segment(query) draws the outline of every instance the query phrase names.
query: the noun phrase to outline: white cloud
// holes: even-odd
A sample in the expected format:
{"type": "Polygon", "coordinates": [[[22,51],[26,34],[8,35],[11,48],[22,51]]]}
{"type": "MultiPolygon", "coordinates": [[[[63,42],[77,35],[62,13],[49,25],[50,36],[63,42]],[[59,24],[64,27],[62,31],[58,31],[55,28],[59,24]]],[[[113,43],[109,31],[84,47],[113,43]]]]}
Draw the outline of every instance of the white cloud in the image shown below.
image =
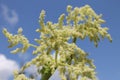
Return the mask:
{"type": "Polygon", "coordinates": [[[37,68],[35,65],[31,65],[30,67],[25,70],[25,72],[29,74],[29,75],[31,74],[36,78],[34,79],[38,80],[42,77],[41,76],[39,73],[38,75],[37,68]]]}
{"type": "Polygon", "coordinates": [[[26,69],[25,72],[29,73],[30,74],[34,74],[38,71],[37,70],[36,66],[32,65],[26,69]]]}
{"type": "Polygon", "coordinates": [[[59,73],[59,71],[57,69],[52,76],[51,76],[49,80],[61,80],[59,73]]]}
{"type": "Polygon", "coordinates": [[[2,4],[0,5],[2,10],[1,12],[3,17],[6,22],[13,26],[18,23],[18,19],[19,21],[18,16],[18,15],[15,10],[10,9],[5,5],[2,4]]]}
{"type": "Polygon", "coordinates": [[[10,76],[14,75],[13,74],[13,71],[20,68],[18,66],[17,63],[13,60],[7,59],[4,55],[0,54],[0,80],[8,80],[10,76]]]}

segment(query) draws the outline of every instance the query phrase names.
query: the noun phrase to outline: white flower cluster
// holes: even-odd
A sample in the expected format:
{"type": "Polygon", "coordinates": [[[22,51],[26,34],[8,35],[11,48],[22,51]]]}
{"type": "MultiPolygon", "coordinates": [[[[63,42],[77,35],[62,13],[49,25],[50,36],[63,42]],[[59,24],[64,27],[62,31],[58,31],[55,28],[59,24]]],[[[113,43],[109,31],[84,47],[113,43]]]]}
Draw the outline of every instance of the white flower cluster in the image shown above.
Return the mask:
{"type": "MultiPolygon", "coordinates": [[[[89,55],[77,46],[76,42],[79,37],[82,41],[83,40],[88,36],[91,42],[92,40],[97,48],[98,42],[99,42],[101,38],[105,38],[106,36],[111,42],[112,40],[110,36],[107,31],[109,29],[107,28],[102,28],[101,25],[102,24],[105,22],[103,19],[101,19],[102,16],[95,13],[89,5],[86,5],[80,8],[76,7],[73,9],[72,10],[72,6],[69,5],[67,8],[68,15],[66,17],[63,13],[58,19],[58,23],[53,23],[49,21],[46,23],[44,22],[45,12],[44,10],[41,11],[39,21],[41,27],[36,30],[36,32],[40,33],[40,39],[35,39],[35,40],[39,45],[40,46],[36,46],[32,44],[30,44],[26,37],[23,35],[22,34],[22,28],[18,29],[18,33],[17,35],[13,35],[9,33],[6,29],[3,29],[3,32],[8,39],[8,41],[10,44],[9,48],[10,47],[16,46],[19,43],[23,44],[23,48],[18,48],[11,53],[24,52],[31,46],[35,47],[36,48],[33,52],[34,55],[37,55],[37,57],[33,59],[21,68],[21,71],[23,71],[28,67],[31,65],[36,65],[38,68],[41,67],[38,71],[42,76],[42,79],[40,80],[48,80],[49,78],[54,72],[57,68],[60,72],[60,75],[62,80],[66,80],[67,79],[65,74],[67,72],[70,78],[70,80],[77,80],[79,76],[81,76],[81,80],[88,80],[86,79],[96,80],[95,65],[94,67],[93,61],[87,57],[89,55]],[[53,57],[52,52],[53,50],[55,53],[55,57],[53,57]],[[69,41],[72,40],[72,42],[69,41]],[[66,24],[65,22],[66,20],[66,24]],[[59,56],[59,60],[58,58],[59,56]]],[[[15,80],[19,80],[19,78],[23,80],[29,80],[22,74],[17,76],[15,80]],[[22,79],[21,77],[22,75],[22,79]]]]}
{"type": "Polygon", "coordinates": [[[27,78],[24,74],[19,74],[18,71],[14,71],[14,80],[34,80],[36,79],[31,79],[27,78]]]}
{"type": "Polygon", "coordinates": [[[25,36],[23,35],[22,34],[22,28],[19,28],[18,30],[18,34],[17,35],[13,35],[7,31],[8,30],[4,28],[3,30],[3,34],[8,38],[8,42],[11,44],[7,47],[9,48],[13,47],[19,44],[19,43],[23,45],[23,47],[21,48],[17,48],[14,50],[10,52],[15,54],[17,54],[15,53],[22,52],[22,53],[26,52],[26,51],[29,47],[29,42],[25,36]]]}

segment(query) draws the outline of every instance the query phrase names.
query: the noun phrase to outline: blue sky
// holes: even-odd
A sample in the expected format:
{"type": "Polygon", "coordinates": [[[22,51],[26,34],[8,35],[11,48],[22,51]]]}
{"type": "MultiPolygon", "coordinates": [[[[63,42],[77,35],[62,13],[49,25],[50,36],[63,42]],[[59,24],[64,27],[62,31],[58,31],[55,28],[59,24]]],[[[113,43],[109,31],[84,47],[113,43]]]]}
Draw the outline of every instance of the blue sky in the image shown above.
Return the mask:
{"type": "MultiPolygon", "coordinates": [[[[7,66],[8,66],[6,63],[7,63],[13,66],[13,64],[15,65],[19,64],[19,65],[14,68],[18,68],[21,62],[23,62],[32,58],[31,54],[32,50],[29,49],[24,56],[23,54],[22,57],[20,55],[16,55],[10,54],[10,50],[13,50],[7,48],[8,44],[7,40],[2,33],[2,29],[3,27],[7,28],[10,32],[15,33],[16,33],[16,30],[20,27],[22,27],[24,31],[24,35],[29,39],[31,43],[35,44],[34,39],[39,37],[39,34],[34,31],[39,27],[40,27],[38,21],[41,10],[44,9],[46,12],[46,17],[45,21],[48,21],[57,22],[59,15],[66,12],[66,9],[67,5],[71,5],[74,7],[79,7],[83,6],[87,4],[91,6],[95,11],[98,14],[102,13],[103,15],[103,19],[107,21],[106,22],[103,26],[108,27],[109,29],[109,31],[108,31],[111,35],[113,39],[113,42],[111,43],[106,39],[100,42],[97,49],[94,47],[93,43],[90,43],[88,39],[87,39],[83,41],[79,41],[78,44],[83,50],[90,53],[90,58],[94,59],[94,62],[96,66],[96,70],[97,74],[99,80],[120,80],[120,35],[120,29],[119,25],[120,21],[120,0],[75,0],[0,0],[0,47],[0,62],[0,75],[4,73],[3,71],[2,73],[2,67],[7,66]],[[3,60],[7,62],[5,63],[1,60],[3,60]]],[[[10,80],[12,80],[11,77],[10,80]]],[[[11,74],[11,69],[10,72],[11,74]]]]}

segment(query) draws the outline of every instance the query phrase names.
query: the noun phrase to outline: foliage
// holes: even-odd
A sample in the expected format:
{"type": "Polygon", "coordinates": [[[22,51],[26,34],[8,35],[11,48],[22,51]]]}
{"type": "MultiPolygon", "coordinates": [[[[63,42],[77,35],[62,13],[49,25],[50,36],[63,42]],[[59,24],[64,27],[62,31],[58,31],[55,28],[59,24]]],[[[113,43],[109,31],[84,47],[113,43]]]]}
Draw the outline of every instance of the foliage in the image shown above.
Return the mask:
{"type": "Polygon", "coordinates": [[[93,63],[93,60],[88,58],[88,53],[87,53],[77,46],[76,41],[79,39],[83,40],[87,37],[89,37],[90,41],[93,42],[96,47],[98,46],[98,42],[102,39],[101,38],[103,39],[107,37],[110,41],[111,42],[112,40],[110,36],[107,31],[109,29],[106,27],[101,27],[101,23],[102,24],[105,22],[102,18],[101,20],[102,15],[97,15],[92,8],[88,5],[81,7],[80,8],[76,7],[73,9],[72,10],[72,6],[68,5],[67,8],[68,15],[65,16],[65,14],[60,15],[59,20],[58,18],[58,23],[53,23],[50,21],[49,21],[46,23],[44,22],[45,12],[43,9],[40,14],[39,21],[41,27],[36,30],[36,32],[40,33],[40,38],[34,40],[40,45],[35,45],[30,43],[26,37],[22,34],[22,28],[19,28],[18,30],[18,34],[14,35],[8,32],[7,29],[3,29],[4,36],[5,35],[8,39],[9,44],[10,42],[9,48],[13,47],[19,44],[21,44],[24,46],[21,48],[16,48],[18,49],[12,51],[12,53],[17,54],[15,53],[21,52],[25,53],[27,49],[32,46],[33,47],[36,49],[33,52],[34,55],[37,55],[37,57],[36,57],[29,62],[24,65],[19,72],[15,72],[14,80],[30,80],[23,74],[22,73],[25,69],[32,65],[36,65],[38,68],[41,67],[38,71],[42,76],[42,80],[48,80],[53,73],[54,73],[56,69],[59,70],[60,74],[62,80],[66,80],[66,71],[70,78],[70,80],[77,80],[79,75],[80,77],[81,75],[81,80],[88,80],[86,79],[96,80],[96,76],[95,67],[93,63]],[[54,55],[56,56],[53,56],[53,52],[54,50],[54,55]],[[18,73],[21,72],[21,74],[18,73]]]}

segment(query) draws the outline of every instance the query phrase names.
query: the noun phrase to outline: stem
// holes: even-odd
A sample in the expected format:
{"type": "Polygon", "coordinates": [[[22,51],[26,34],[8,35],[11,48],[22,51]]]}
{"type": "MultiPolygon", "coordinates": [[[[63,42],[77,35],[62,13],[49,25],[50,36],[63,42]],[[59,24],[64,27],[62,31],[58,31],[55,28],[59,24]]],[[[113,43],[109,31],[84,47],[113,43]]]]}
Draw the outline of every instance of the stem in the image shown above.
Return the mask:
{"type": "Polygon", "coordinates": [[[73,39],[73,43],[77,44],[76,43],[77,39],[75,36],[73,39]]]}
{"type": "Polygon", "coordinates": [[[35,48],[37,48],[37,46],[32,44],[28,44],[31,46],[35,48]]]}
{"type": "Polygon", "coordinates": [[[56,68],[58,65],[57,60],[58,54],[58,50],[56,50],[55,57],[56,68]]]}
{"type": "Polygon", "coordinates": [[[47,53],[48,56],[51,51],[51,48],[48,48],[47,53]]]}
{"type": "MultiPolygon", "coordinates": [[[[72,58],[68,61],[68,65],[69,63],[71,66],[71,62],[72,60],[74,55],[73,54],[69,57],[72,58]]],[[[77,39],[78,38],[74,37],[72,42],[76,44],[77,39]]]]}
{"type": "MultiPolygon", "coordinates": [[[[51,73],[51,69],[49,67],[49,71],[46,73],[43,72],[41,79],[42,80],[49,80],[49,79],[52,75],[51,73]]],[[[58,55],[58,50],[56,50],[55,57],[56,69],[58,65],[57,59],[58,55]]],[[[44,71],[47,69],[44,67],[43,70],[44,71]]],[[[52,49],[48,49],[48,53],[50,50],[52,49]]]]}
{"type": "Polygon", "coordinates": [[[42,80],[49,80],[49,78],[50,78],[52,74],[51,75],[51,71],[47,72],[49,73],[42,74],[41,79],[42,80]]]}

